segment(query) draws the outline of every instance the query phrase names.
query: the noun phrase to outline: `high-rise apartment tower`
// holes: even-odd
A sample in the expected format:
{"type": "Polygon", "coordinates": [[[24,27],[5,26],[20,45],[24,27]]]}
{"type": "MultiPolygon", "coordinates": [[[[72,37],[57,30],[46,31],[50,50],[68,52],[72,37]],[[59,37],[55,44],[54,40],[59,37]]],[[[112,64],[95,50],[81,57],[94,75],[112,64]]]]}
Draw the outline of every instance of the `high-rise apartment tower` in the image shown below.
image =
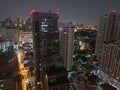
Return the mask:
{"type": "Polygon", "coordinates": [[[112,12],[100,16],[99,24],[96,43],[96,54],[98,58],[98,59],[100,62],[100,69],[109,76],[119,81],[120,83],[120,13],[119,15],[116,11],[112,11],[112,12]]]}
{"type": "Polygon", "coordinates": [[[36,72],[35,74],[36,80],[35,78],[36,85],[36,89],[34,90],[48,90],[48,81],[47,77],[46,70],[48,70],[50,66],[56,63],[57,63],[57,62],[59,58],[59,35],[58,28],[57,24],[58,26],[58,22],[59,14],[57,13],[50,13],[52,12],[47,13],[37,12],[34,10],[31,11],[31,12],[33,27],[32,25],[33,29],[33,42],[35,62],[35,68],[36,72]]]}
{"type": "Polygon", "coordinates": [[[60,52],[61,56],[64,61],[64,66],[67,70],[71,70],[73,65],[73,52],[74,38],[74,29],[75,27],[73,23],[71,22],[67,23],[69,22],[65,23],[59,23],[59,25],[60,29],[59,27],[60,35],[60,52]]]}

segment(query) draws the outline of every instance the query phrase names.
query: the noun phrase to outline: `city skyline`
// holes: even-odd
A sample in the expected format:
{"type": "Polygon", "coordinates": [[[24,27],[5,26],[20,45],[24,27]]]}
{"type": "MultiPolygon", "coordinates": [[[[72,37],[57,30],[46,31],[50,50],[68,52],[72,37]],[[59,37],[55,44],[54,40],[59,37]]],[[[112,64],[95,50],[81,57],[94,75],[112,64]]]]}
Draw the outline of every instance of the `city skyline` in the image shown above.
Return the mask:
{"type": "Polygon", "coordinates": [[[66,0],[61,2],[56,0],[53,0],[49,3],[48,0],[33,0],[35,1],[30,0],[29,2],[24,0],[23,2],[13,0],[8,2],[4,1],[0,3],[1,8],[0,9],[2,11],[0,14],[0,90],[62,90],[102,90],[120,90],[120,28],[120,15],[117,5],[120,3],[109,1],[109,5],[107,5],[108,1],[101,1],[97,2],[93,0],[89,2],[85,3],[87,0],[82,1],[82,0],[74,2],[71,0],[69,2],[66,0]],[[38,6],[42,4],[44,6],[38,6]]]}
{"type": "Polygon", "coordinates": [[[60,21],[71,21],[76,23],[79,22],[81,24],[98,24],[99,15],[103,14],[104,13],[108,12],[112,10],[117,10],[119,13],[119,7],[120,1],[118,0],[110,0],[102,1],[94,0],[90,1],[86,0],[77,0],[75,1],[69,0],[69,2],[66,0],[51,0],[53,1],[45,0],[22,0],[24,1],[16,0],[9,1],[5,0],[2,0],[0,3],[0,19],[8,18],[15,18],[17,16],[30,17],[29,12],[33,9],[40,12],[48,12],[50,9],[53,12],[59,11],[60,15],[60,21]]]}

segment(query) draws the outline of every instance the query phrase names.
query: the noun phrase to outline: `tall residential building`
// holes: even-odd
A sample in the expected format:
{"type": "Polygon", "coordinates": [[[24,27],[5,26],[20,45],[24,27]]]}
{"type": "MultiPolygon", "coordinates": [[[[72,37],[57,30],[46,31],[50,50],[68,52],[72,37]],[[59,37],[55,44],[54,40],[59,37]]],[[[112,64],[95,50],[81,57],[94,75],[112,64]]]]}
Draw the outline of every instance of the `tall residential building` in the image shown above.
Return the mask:
{"type": "Polygon", "coordinates": [[[102,47],[101,58],[101,62],[100,66],[101,70],[110,76],[111,76],[119,81],[120,81],[120,43],[112,43],[108,44],[103,44],[102,47]]]}
{"type": "Polygon", "coordinates": [[[67,78],[67,74],[65,70],[62,66],[62,62],[60,58],[60,43],[59,38],[58,23],[59,15],[58,13],[54,13],[48,12],[50,13],[37,12],[33,10],[31,13],[32,17],[33,29],[33,41],[35,65],[35,73],[36,77],[35,82],[36,83],[35,90],[49,90],[47,89],[54,90],[70,90],[68,89],[67,89],[69,85],[67,78]]]}
{"type": "Polygon", "coordinates": [[[120,13],[119,15],[116,11],[112,11],[112,12],[100,16],[99,25],[97,36],[96,45],[96,54],[98,58],[99,61],[100,59],[100,69],[107,74],[112,77],[118,80],[119,82],[120,80],[120,65],[119,67],[120,60],[120,56],[119,58],[120,54],[120,13]]]}
{"type": "Polygon", "coordinates": [[[99,54],[102,43],[112,43],[117,41],[120,40],[120,14],[117,14],[117,12],[113,10],[114,11],[109,12],[111,13],[105,14],[100,16],[99,20],[99,24],[97,36],[96,50],[96,54],[99,54]]]}
{"type": "Polygon", "coordinates": [[[73,62],[73,52],[74,38],[74,25],[71,23],[60,23],[59,28],[60,26],[60,52],[61,56],[64,61],[64,67],[68,70],[70,70],[72,68],[73,62]]]}

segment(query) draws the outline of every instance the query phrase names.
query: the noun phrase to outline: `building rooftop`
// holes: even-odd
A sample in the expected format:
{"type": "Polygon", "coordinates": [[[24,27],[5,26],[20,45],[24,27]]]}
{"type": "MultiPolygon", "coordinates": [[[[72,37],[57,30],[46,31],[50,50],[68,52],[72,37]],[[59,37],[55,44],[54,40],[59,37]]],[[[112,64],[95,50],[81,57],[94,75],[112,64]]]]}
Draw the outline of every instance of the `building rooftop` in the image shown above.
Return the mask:
{"type": "Polygon", "coordinates": [[[67,72],[65,68],[61,67],[51,66],[49,70],[47,70],[48,80],[48,84],[49,86],[60,85],[67,83],[69,83],[68,79],[67,78],[68,73],[67,72]]]}
{"type": "Polygon", "coordinates": [[[16,54],[13,52],[0,52],[0,64],[2,64],[9,63],[11,59],[15,57],[16,54]]]}

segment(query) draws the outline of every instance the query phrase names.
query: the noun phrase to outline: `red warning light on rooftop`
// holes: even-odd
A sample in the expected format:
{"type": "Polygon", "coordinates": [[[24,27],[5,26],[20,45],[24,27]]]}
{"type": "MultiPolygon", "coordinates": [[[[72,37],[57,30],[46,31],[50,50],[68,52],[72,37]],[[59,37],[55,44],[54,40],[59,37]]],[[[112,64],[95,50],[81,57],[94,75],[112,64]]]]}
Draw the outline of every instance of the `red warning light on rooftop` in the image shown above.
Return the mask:
{"type": "Polygon", "coordinates": [[[110,13],[117,13],[117,11],[115,10],[111,10],[110,13]]]}
{"type": "Polygon", "coordinates": [[[59,12],[57,10],[56,14],[59,15],[59,12]]]}
{"type": "Polygon", "coordinates": [[[35,10],[31,10],[30,13],[32,15],[37,11],[35,10]]]}

